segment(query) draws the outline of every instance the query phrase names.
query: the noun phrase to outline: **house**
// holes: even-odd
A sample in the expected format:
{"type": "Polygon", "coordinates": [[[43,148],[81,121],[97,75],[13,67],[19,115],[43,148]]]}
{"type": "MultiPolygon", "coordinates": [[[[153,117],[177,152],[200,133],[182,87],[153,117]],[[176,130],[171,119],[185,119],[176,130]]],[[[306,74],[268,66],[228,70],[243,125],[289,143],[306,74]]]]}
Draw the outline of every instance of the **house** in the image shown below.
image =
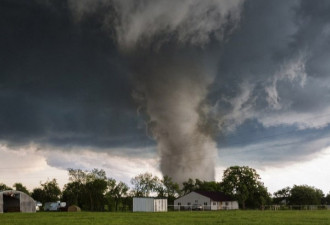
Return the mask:
{"type": "Polygon", "coordinates": [[[183,209],[184,210],[228,210],[239,209],[239,207],[238,202],[234,200],[230,197],[221,192],[203,191],[193,191],[179,198],[174,201],[174,209],[177,210],[183,209]]]}
{"type": "Polygon", "coordinates": [[[9,212],[36,212],[36,203],[31,197],[24,193],[19,191],[11,190],[6,190],[8,191],[4,191],[0,192],[0,213],[9,212]]]}
{"type": "Polygon", "coordinates": [[[149,198],[140,198],[137,197],[133,198],[133,212],[166,212],[167,210],[167,199],[149,198]]]}

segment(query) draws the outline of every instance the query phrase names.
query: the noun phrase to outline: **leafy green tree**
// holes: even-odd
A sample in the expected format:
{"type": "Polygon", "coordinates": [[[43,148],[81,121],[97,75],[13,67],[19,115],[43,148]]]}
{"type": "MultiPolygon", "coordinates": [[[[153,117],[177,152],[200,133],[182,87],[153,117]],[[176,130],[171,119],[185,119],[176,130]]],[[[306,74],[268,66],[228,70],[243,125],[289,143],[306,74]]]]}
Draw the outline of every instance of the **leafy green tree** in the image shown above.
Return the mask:
{"type": "Polygon", "coordinates": [[[55,178],[52,180],[44,182],[46,183],[41,183],[41,187],[33,189],[31,196],[36,200],[42,202],[40,203],[53,202],[58,201],[60,199],[61,191],[55,178]]]}
{"type": "Polygon", "coordinates": [[[140,174],[131,179],[131,184],[134,185],[134,190],[133,190],[136,197],[149,197],[150,193],[154,191],[158,191],[156,189],[159,182],[159,178],[157,176],[153,177],[154,176],[150,173],[143,173],[145,174],[140,174]]]}
{"type": "Polygon", "coordinates": [[[194,180],[190,178],[188,181],[184,182],[183,181],[183,186],[182,191],[184,195],[190,192],[195,191],[221,191],[221,189],[220,184],[214,181],[202,181],[198,179],[195,179],[195,182],[194,180]]]}
{"type": "Polygon", "coordinates": [[[45,197],[45,193],[43,189],[39,187],[40,188],[34,188],[31,194],[31,197],[35,200],[40,202],[44,204],[46,202],[45,197]]]}
{"type": "Polygon", "coordinates": [[[63,189],[61,200],[62,201],[66,202],[68,206],[73,205],[82,205],[81,197],[83,196],[83,189],[82,184],[76,181],[74,182],[70,182],[66,184],[65,185],[63,189]]]}
{"type": "Polygon", "coordinates": [[[25,186],[21,183],[16,183],[12,186],[16,189],[15,190],[23,192],[29,195],[30,195],[30,193],[25,186]]]}
{"type": "Polygon", "coordinates": [[[170,197],[168,198],[174,197],[178,197],[180,194],[180,189],[178,184],[172,181],[172,178],[166,175],[165,175],[161,181],[161,182],[164,187],[165,198],[166,197],[170,197]]]}
{"type": "Polygon", "coordinates": [[[329,193],[325,196],[324,200],[324,204],[329,205],[330,205],[330,193],[329,193]]]}
{"type": "Polygon", "coordinates": [[[97,211],[103,211],[106,200],[105,199],[105,194],[107,187],[107,179],[106,174],[104,170],[94,169],[91,171],[83,171],[79,169],[68,169],[70,183],[66,184],[64,188],[62,199],[66,199],[68,202],[72,202],[79,205],[81,207],[86,210],[97,211]]]}
{"type": "Polygon", "coordinates": [[[287,204],[288,202],[288,200],[291,194],[291,189],[290,187],[286,187],[284,188],[279,190],[272,195],[274,195],[273,202],[276,204],[284,204],[282,203],[287,204]]]}
{"type": "Polygon", "coordinates": [[[157,196],[163,198],[168,198],[168,202],[170,205],[174,203],[175,198],[179,196],[180,194],[180,189],[178,184],[172,181],[172,180],[169,176],[165,175],[162,180],[161,179],[159,183],[158,181],[155,190],[157,192],[157,196]]]}
{"type": "Polygon", "coordinates": [[[86,193],[85,193],[89,198],[89,204],[90,208],[88,208],[92,211],[102,211],[104,210],[105,200],[105,195],[104,197],[107,187],[107,183],[105,179],[96,178],[92,180],[89,180],[85,185],[86,193]]]}
{"type": "Polygon", "coordinates": [[[191,192],[196,190],[197,188],[193,179],[189,178],[188,181],[186,181],[182,183],[183,187],[182,190],[183,195],[185,195],[191,192]]]}
{"type": "Polygon", "coordinates": [[[106,194],[106,197],[108,201],[110,204],[113,203],[115,212],[116,211],[118,211],[118,208],[120,204],[121,204],[126,207],[124,199],[125,197],[126,199],[129,188],[126,184],[122,182],[116,183],[116,180],[112,178],[109,178],[108,181],[108,190],[106,194]]]}
{"type": "Polygon", "coordinates": [[[198,179],[196,179],[195,182],[196,190],[209,191],[220,191],[220,184],[214,181],[202,181],[198,179]]]}
{"type": "Polygon", "coordinates": [[[0,183],[0,191],[11,190],[13,189],[11,188],[5,184],[4,183],[0,183]]]}
{"type": "Polygon", "coordinates": [[[247,166],[233,166],[228,168],[224,171],[222,183],[221,181],[220,185],[222,191],[227,194],[238,200],[239,203],[244,210],[247,207],[251,208],[255,208],[260,207],[266,202],[270,200],[269,194],[263,184],[260,180],[260,177],[256,170],[247,166]]]}
{"type": "Polygon", "coordinates": [[[51,180],[41,184],[42,189],[44,192],[44,197],[45,202],[54,202],[59,200],[60,199],[61,191],[58,184],[56,179],[52,179],[54,180],[51,180]]]}
{"type": "Polygon", "coordinates": [[[324,196],[322,190],[306,185],[294,185],[292,189],[291,189],[289,201],[290,203],[290,205],[319,205],[322,203],[322,199],[324,196]]]}

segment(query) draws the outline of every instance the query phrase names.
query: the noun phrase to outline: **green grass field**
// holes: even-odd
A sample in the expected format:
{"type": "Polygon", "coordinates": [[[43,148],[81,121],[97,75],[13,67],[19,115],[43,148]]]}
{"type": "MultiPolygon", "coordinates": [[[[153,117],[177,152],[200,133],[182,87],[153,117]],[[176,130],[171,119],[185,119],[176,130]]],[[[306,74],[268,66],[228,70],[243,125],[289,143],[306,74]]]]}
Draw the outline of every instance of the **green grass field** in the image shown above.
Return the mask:
{"type": "Polygon", "coordinates": [[[26,213],[16,213],[0,214],[0,225],[106,225],[110,224],[121,225],[186,225],[202,224],[204,225],[213,224],[244,225],[254,224],[266,225],[281,224],[304,225],[315,225],[330,224],[330,211],[321,210],[319,211],[228,211],[206,212],[178,212],[156,213],[94,213],[90,212],[70,213],[65,212],[59,213],[36,213],[32,214],[26,213]]]}

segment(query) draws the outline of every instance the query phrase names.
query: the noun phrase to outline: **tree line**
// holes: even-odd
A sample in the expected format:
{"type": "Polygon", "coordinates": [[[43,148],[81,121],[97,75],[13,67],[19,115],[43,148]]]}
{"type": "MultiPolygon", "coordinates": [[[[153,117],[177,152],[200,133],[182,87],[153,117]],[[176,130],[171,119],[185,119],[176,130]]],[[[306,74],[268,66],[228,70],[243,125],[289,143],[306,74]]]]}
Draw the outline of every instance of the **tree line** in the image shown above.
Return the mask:
{"type": "MultiPolygon", "coordinates": [[[[275,204],[298,205],[313,205],[330,204],[330,193],[325,196],[322,190],[306,185],[294,185],[292,188],[286,187],[276,192],[271,195],[261,181],[260,175],[252,168],[245,166],[233,166],[226,169],[223,174],[223,178],[221,182],[211,181],[203,181],[199,179],[189,179],[180,185],[176,183],[168,176],[164,176],[162,179],[149,173],[139,174],[131,179],[131,188],[123,182],[107,177],[106,172],[101,169],[94,169],[90,171],[84,171],[80,169],[68,169],[69,181],[61,190],[56,179],[49,180],[40,184],[40,187],[34,188],[31,193],[22,183],[15,183],[12,187],[16,190],[24,192],[43,204],[47,202],[62,201],[67,202],[67,205],[76,205],[80,207],[84,210],[93,211],[128,211],[132,210],[132,201],[133,197],[146,197],[153,196],[168,199],[168,204],[172,205],[175,199],[192,191],[220,191],[230,196],[239,202],[240,208],[245,209],[254,209],[261,208],[265,205],[275,204]]],[[[8,190],[12,188],[0,182],[0,190],[8,190]]]]}

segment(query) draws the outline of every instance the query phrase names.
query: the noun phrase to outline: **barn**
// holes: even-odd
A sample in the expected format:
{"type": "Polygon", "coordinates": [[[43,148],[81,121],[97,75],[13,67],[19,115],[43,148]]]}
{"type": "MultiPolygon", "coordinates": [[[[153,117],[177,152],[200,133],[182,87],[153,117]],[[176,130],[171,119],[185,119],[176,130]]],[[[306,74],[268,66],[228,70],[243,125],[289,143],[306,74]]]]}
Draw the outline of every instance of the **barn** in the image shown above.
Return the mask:
{"type": "Polygon", "coordinates": [[[186,210],[230,210],[237,209],[239,208],[238,203],[238,202],[221,192],[203,191],[193,191],[179,198],[174,201],[174,209],[179,210],[181,209],[186,210]]]}
{"type": "Polygon", "coordinates": [[[137,197],[133,198],[133,212],[166,212],[167,210],[167,199],[151,198],[140,198],[137,197]]]}
{"type": "Polygon", "coordinates": [[[0,213],[13,212],[36,212],[36,205],[35,201],[31,197],[24,193],[19,191],[11,190],[8,190],[0,192],[0,213]]]}

